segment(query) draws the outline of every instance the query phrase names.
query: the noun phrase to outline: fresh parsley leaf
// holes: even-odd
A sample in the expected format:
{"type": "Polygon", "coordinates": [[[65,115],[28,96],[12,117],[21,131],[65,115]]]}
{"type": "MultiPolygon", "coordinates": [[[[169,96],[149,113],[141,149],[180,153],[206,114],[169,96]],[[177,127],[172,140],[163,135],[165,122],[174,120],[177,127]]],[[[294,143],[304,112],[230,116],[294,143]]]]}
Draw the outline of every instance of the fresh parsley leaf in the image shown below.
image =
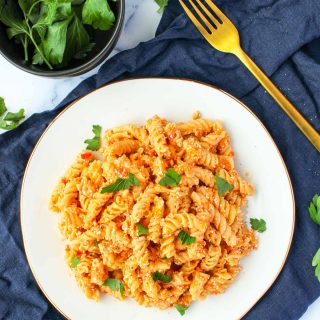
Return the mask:
{"type": "Polygon", "coordinates": [[[94,151],[98,150],[100,147],[100,142],[101,130],[102,130],[101,126],[97,125],[93,125],[92,132],[94,133],[94,137],[91,139],[89,139],[85,140],[86,145],[87,143],[87,147],[86,149],[94,151]]]}
{"type": "Polygon", "coordinates": [[[88,33],[84,26],[76,14],[74,14],[73,18],[69,25],[67,33],[67,39],[66,41],[67,45],[64,53],[63,62],[64,66],[75,56],[79,57],[81,54],[81,58],[84,58],[89,51],[93,48],[90,42],[90,38],[88,33]]]}
{"type": "Polygon", "coordinates": [[[82,13],[82,20],[84,24],[90,25],[95,29],[105,30],[109,30],[113,26],[115,19],[114,14],[110,8],[107,0],[86,0],[83,6],[82,13]]]}
{"type": "Polygon", "coordinates": [[[312,262],[312,266],[315,267],[315,275],[320,283],[320,248],[319,248],[313,258],[312,262]]]}
{"type": "Polygon", "coordinates": [[[158,280],[164,283],[168,283],[171,282],[171,281],[173,277],[169,275],[166,275],[157,271],[152,273],[152,278],[154,281],[158,281],[158,280]]]}
{"type": "Polygon", "coordinates": [[[128,177],[128,181],[132,184],[130,185],[136,186],[140,186],[140,182],[139,181],[135,176],[134,174],[130,173],[129,173],[128,177]]]}
{"type": "Polygon", "coordinates": [[[187,245],[189,245],[195,242],[196,241],[196,237],[191,236],[186,232],[182,230],[181,230],[178,235],[178,236],[182,242],[182,244],[187,245]]]}
{"type": "Polygon", "coordinates": [[[100,193],[110,193],[128,189],[132,186],[140,186],[140,184],[138,180],[134,175],[134,174],[129,173],[128,179],[125,179],[119,178],[113,183],[101,189],[100,193]]]}
{"type": "Polygon", "coordinates": [[[222,196],[228,191],[233,189],[233,186],[230,184],[224,179],[220,177],[219,176],[217,172],[215,177],[217,189],[220,197],[222,196]]]}
{"type": "Polygon", "coordinates": [[[309,210],[310,217],[316,224],[320,225],[320,197],[317,193],[313,198],[311,202],[310,201],[309,210]]]}
{"type": "Polygon", "coordinates": [[[24,118],[25,116],[25,111],[24,109],[20,109],[17,113],[8,112],[3,119],[5,121],[11,121],[18,122],[24,118]]]}
{"type": "Polygon", "coordinates": [[[182,176],[176,172],[172,167],[165,172],[165,177],[164,177],[159,181],[159,185],[164,186],[172,186],[170,187],[178,186],[179,182],[180,183],[182,176]]]}
{"type": "Polygon", "coordinates": [[[176,309],[180,314],[182,317],[185,313],[185,311],[189,308],[187,307],[179,304],[175,304],[174,306],[176,309]]]}
{"type": "Polygon", "coordinates": [[[1,96],[0,98],[0,116],[2,116],[7,110],[4,100],[1,96]]]}
{"type": "Polygon", "coordinates": [[[81,263],[81,262],[78,257],[74,256],[76,257],[73,257],[71,265],[73,268],[77,267],[77,265],[81,263]]]}
{"type": "Polygon", "coordinates": [[[42,48],[45,56],[51,65],[58,65],[62,63],[64,55],[66,49],[67,37],[67,32],[70,19],[66,19],[68,20],[59,21],[52,24],[48,26],[46,36],[42,42],[42,48]]]}
{"type": "Polygon", "coordinates": [[[162,13],[167,5],[168,5],[168,0],[155,0],[155,1],[158,5],[159,6],[158,13],[162,13]]]}
{"type": "Polygon", "coordinates": [[[95,238],[94,240],[94,244],[98,249],[99,247],[99,243],[95,238]]]}
{"type": "Polygon", "coordinates": [[[124,291],[124,285],[118,279],[108,278],[108,279],[104,281],[103,286],[108,286],[112,291],[116,291],[119,290],[121,295],[123,295],[124,291]]]}
{"type": "Polygon", "coordinates": [[[148,228],[145,228],[142,224],[138,223],[136,223],[137,228],[138,230],[138,234],[139,236],[143,235],[147,235],[149,232],[148,228]]]}
{"type": "Polygon", "coordinates": [[[19,124],[20,120],[24,119],[24,114],[25,110],[24,109],[20,109],[17,113],[7,112],[7,114],[4,113],[8,110],[7,109],[4,100],[1,96],[0,99],[0,129],[9,130],[16,128],[19,124]]]}
{"type": "Polygon", "coordinates": [[[251,226],[253,230],[255,230],[260,233],[262,233],[267,230],[266,225],[266,221],[262,219],[251,218],[250,221],[251,226]]]}

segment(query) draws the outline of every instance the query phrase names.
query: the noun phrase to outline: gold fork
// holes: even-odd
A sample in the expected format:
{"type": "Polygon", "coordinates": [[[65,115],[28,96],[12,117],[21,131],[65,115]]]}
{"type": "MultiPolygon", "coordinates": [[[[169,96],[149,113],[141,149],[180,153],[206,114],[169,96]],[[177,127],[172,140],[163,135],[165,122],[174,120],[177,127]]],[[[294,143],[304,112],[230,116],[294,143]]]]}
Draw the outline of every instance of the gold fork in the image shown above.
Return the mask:
{"type": "Polygon", "coordinates": [[[186,13],[202,35],[213,47],[220,51],[236,55],[275,100],[295,124],[299,128],[320,153],[320,135],[299,112],[293,105],[280,91],[265,74],[251,59],[242,49],[240,45],[240,40],[238,31],[234,25],[216,5],[210,0],[203,0],[207,3],[207,7],[201,0],[195,0],[198,5],[198,7],[193,0],[179,0],[179,1],[186,13]],[[189,1],[198,17],[188,8],[184,1],[189,1]],[[208,9],[209,6],[214,13],[214,16],[208,9]]]}

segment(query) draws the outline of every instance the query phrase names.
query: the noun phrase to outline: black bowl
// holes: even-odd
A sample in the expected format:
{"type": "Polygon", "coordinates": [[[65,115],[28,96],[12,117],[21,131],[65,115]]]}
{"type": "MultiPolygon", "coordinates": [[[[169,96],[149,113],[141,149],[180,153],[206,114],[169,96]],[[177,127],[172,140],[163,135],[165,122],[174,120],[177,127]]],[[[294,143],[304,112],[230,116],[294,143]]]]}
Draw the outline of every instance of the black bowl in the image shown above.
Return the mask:
{"type": "Polygon", "coordinates": [[[0,23],[0,53],[11,63],[22,70],[36,75],[48,77],[63,77],[76,76],[88,72],[106,59],[114,47],[119,37],[123,25],[125,9],[125,0],[119,0],[115,1],[109,1],[109,4],[115,15],[116,21],[113,27],[107,31],[94,30],[93,28],[88,28],[88,31],[95,45],[92,51],[88,54],[86,58],[79,60],[74,59],[64,68],[54,70],[50,70],[44,66],[39,66],[33,65],[24,61],[23,47],[12,40],[9,40],[6,34],[6,26],[0,23]]]}

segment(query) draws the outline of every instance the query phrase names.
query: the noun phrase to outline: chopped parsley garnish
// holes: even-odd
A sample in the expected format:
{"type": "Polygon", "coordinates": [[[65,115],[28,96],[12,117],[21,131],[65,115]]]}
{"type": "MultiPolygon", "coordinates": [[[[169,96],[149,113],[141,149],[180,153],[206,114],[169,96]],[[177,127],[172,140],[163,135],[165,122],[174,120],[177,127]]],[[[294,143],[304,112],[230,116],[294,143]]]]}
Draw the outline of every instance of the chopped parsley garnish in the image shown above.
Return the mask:
{"type": "Polygon", "coordinates": [[[95,151],[99,149],[100,147],[100,143],[101,131],[102,129],[100,125],[93,125],[92,130],[93,134],[94,132],[94,137],[90,139],[88,139],[84,141],[87,145],[86,149],[93,151],[95,151]]]}
{"type": "Polygon", "coordinates": [[[165,177],[164,177],[159,181],[159,185],[164,186],[172,186],[170,187],[178,186],[179,182],[180,183],[182,176],[176,172],[172,167],[165,172],[165,177]]]}
{"type": "Polygon", "coordinates": [[[109,278],[103,282],[103,286],[108,286],[111,290],[115,292],[115,291],[119,291],[122,296],[124,292],[124,285],[117,279],[109,278]]]}
{"type": "Polygon", "coordinates": [[[229,191],[233,189],[233,186],[230,184],[224,179],[219,176],[217,172],[215,177],[217,189],[220,197],[224,195],[227,191],[229,191]]]}
{"type": "Polygon", "coordinates": [[[119,178],[113,183],[101,189],[100,193],[110,193],[128,189],[132,186],[140,186],[139,180],[136,178],[134,174],[130,173],[129,174],[127,179],[119,178]]]}
{"type": "Polygon", "coordinates": [[[143,235],[147,235],[149,232],[148,228],[145,228],[142,224],[138,223],[136,223],[136,226],[138,230],[138,234],[139,236],[143,235]]]}
{"type": "Polygon", "coordinates": [[[262,233],[267,230],[266,225],[266,221],[263,219],[261,219],[251,218],[250,221],[251,226],[253,230],[255,230],[260,233],[262,233]]]}
{"type": "Polygon", "coordinates": [[[158,281],[158,280],[164,283],[168,283],[171,282],[171,281],[173,277],[169,275],[164,274],[157,271],[152,273],[152,278],[154,281],[158,281]]]}
{"type": "Polygon", "coordinates": [[[189,308],[187,307],[179,304],[175,304],[174,306],[176,309],[180,314],[182,317],[185,313],[185,311],[189,308]]]}
{"type": "Polygon", "coordinates": [[[196,241],[196,237],[191,236],[186,232],[182,230],[181,230],[178,235],[178,236],[182,242],[182,244],[187,245],[189,245],[195,242],[196,241]]]}
{"type": "Polygon", "coordinates": [[[74,257],[73,257],[71,265],[73,268],[77,267],[77,264],[78,266],[81,262],[77,256],[76,256],[74,257]]]}

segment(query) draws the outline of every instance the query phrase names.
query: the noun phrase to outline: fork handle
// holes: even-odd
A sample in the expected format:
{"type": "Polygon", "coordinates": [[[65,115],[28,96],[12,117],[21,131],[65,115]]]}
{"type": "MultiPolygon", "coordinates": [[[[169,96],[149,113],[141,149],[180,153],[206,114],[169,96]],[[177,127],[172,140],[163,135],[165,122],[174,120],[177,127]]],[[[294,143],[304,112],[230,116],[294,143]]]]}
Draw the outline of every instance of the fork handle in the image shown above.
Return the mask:
{"type": "Polygon", "coordinates": [[[238,49],[233,52],[249,70],[274,99],[295,124],[304,134],[320,153],[320,135],[311,125],[301,114],[294,106],[281,92],[266,75],[252,60],[242,49],[240,46],[238,49]]]}

